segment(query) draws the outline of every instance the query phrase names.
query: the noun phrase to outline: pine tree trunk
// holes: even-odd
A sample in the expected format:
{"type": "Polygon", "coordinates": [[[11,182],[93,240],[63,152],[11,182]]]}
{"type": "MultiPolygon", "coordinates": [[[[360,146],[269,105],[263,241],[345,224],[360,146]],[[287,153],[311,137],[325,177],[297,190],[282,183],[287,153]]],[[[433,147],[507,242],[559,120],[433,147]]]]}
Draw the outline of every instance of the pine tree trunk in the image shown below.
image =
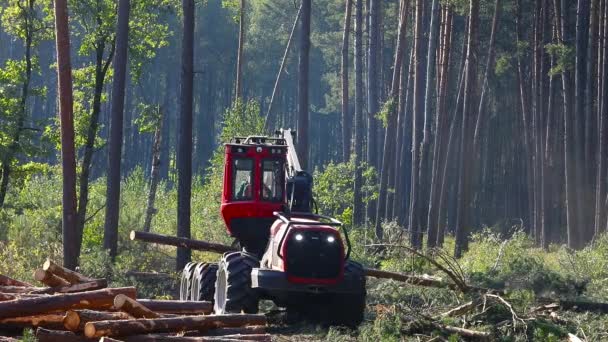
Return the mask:
{"type": "Polygon", "coordinates": [[[150,179],[150,187],[147,202],[147,206],[145,219],[143,229],[145,232],[149,232],[153,215],[157,212],[154,206],[156,193],[159,181],[161,158],[162,133],[163,129],[162,125],[164,116],[164,110],[158,107],[159,115],[154,135],[154,141],[152,147],[152,161],[150,179]]]}
{"type": "Polygon", "coordinates": [[[111,258],[115,258],[117,253],[118,231],[118,224],[120,204],[120,177],[123,131],[123,118],[125,86],[128,51],[129,20],[130,4],[130,0],[120,0],[118,6],[118,15],[116,35],[116,52],[114,63],[114,77],[112,95],[112,104],[109,145],[108,152],[108,167],[106,216],[104,230],[104,249],[109,249],[111,258]]]}
{"type": "Polygon", "coordinates": [[[407,26],[407,15],[409,11],[409,6],[402,1],[397,42],[394,63],[390,99],[387,101],[393,101],[388,112],[386,133],[380,178],[380,186],[375,225],[375,230],[376,236],[380,241],[383,237],[382,220],[386,211],[386,202],[389,171],[391,168],[391,160],[395,160],[395,143],[397,124],[397,115],[399,88],[403,54],[405,50],[405,37],[407,26]]]}
{"type": "Polygon", "coordinates": [[[306,170],[309,165],[309,153],[310,149],[309,142],[309,65],[310,43],[311,17],[311,4],[312,0],[302,0],[302,8],[300,32],[300,39],[299,43],[300,53],[298,67],[298,117],[297,124],[298,136],[297,151],[301,167],[306,170]]]}
{"type": "Polygon", "coordinates": [[[474,95],[476,91],[477,59],[477,31],[479,20],[479,0],[470,0],[470,20],[467,38],[468,42],[466,67],[465,74],[465,86],[463,96],[462,133],[461,146],[461,156],[459,160],[459,170],[458,201],[457,218],[455,230],[455,237],[456,241],[454,253],[455,257],[459,258],[468,247],[468,231],[470,222],[470,214],[471,172],[473,152],[472,148],[473,132],[473,125],[477,110],[476,106],[473,106],[474,95]]]}
{"type": "Polygon", "coordinates": [[[351,143],[351,133],[352,118],[349,112],[349,43],[351,19],[352,0],[346,0],[345,16],[341,57],[341,72],[342,94],[342,136],[343,146],[342,157],[344,162],[348,162],[350,159],[351,143]]]}
{"type": "Polygon", "coordinates": [[[246,0],[240,0],[239,34],[238,48],[237,63],[236,80],[235,91],[237,100],[242,100],[242,74],[243,56],[243,52],[245,40],[245,16],[246,0]]]}
{"type": "MultiPolygon", "coordinates": [[[[367,163],[375,168],[378,164],[377,143],[377,121],[376,116],[379,110],[379,72],[381,61],[377,60],[379,52],[378,45],[380,34],[380,0],[371,0],[368,7],[369,21],[368,28],[369,32],[368,55],[367,53],[368,63],[367,68],[368,72],[367,93],[368,122],[367,129],[367,163]]],[[[376,206],[376,201],[370,200],[367,206],[367,222],[375,222],[376,206]]]]}
{"type": "Polygon", "coordinates": [[[420,185],[419,173],[420,167],[420,144],[422,140],[423,129],[424,103],[424,95],[423,91],[424,83],[424,59],[423,54],[424,50],[423,41],[423,0],[416,0],[414,37],[415,45],[415,64],[414,73],[413,96],[412,147],[411,166],[410,201],[408,229],[410,230],[410,238],[412,246],[418,248],[421,244],[420,236],[422,232],[420,215],[421,207],[420,190],[418,189],[420,185]]]}
{"type": "Polygon", "coordinates": [[[429,202],[428,221],[428,233],[427,246],[430,248],[435,247],[439,242],[439,231],[443,232],[440,227],[445,223],[439,221],[441,202],[442,197],[440,193],[442,180],[444,176],[443,172],[445,168],[448,148],[447,149],[449,131],[448,126],[449,120],[447,110],[448,90],[451,52],[452,26],[453,15],[451,8],[445,8],[443,17],[444,25],[444,31],[442,35],[442,53],[440,58],[439,89],[437,100],[435,121],[437,126],[435,135],[432,171],[431,188],[429,202]]]}
{"type": "Polygon", "coordinates": [[[364,208],[361,191],[362,185],[362,169],[363,145],[364,141],[363,136],[364,132],[363,121],[363,105],[364,101],[363,88],[363,46],[362,41],[363,37],[362,33],[363,15],[362,0],[355,0],[355,49],[354,53],[355,83],[355,106],[354,153],[355,153],[354,160],[355,167],[354,190],[353,221],[354,226],[361,225],[364,221],[364,208]]]}
{"type": "MultiPolygon", "coordinates": [[[[181,78],[181,111],[178,136],[178,151],[177,162],[178,184],[177,236],[183,238],[190,238],[191,234],[190,229],[190,225],[192,181],[192,134],[193,108],[193,59],[194,51],[193,47],[194,37],[194,27],[195,23],[194,19],[195,5],[194,0],[182,0],[183,20],[182,53],[181,78]]],[[[177,251],[176,269],[181,270],[191,259],[191,253],[190,249],[179,247],[177,251]]]]}
{"type": "Polygon", "coordinates": [[[78,237],[77,226],[76,199],[76,170],[74,136],[72,81],[68,17],[67,0],[55,0],[54,4],[56,45],[57,55],[58,89],[60,113],[61,137],[61,152],[63,175],[62,219],[63,241],[63,258],[64,266],[70,269],[75,269],[78,263],[79,251],[74,243],[78,237]]]}

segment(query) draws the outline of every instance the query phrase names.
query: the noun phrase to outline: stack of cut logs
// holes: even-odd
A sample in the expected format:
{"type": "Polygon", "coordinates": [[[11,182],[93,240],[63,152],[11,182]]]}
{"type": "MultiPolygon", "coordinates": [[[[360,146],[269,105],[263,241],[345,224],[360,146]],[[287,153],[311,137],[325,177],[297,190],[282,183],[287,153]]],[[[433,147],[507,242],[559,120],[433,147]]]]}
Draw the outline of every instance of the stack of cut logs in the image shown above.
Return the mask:
{"type": "MultiPolygon", "coordinates": [[[[212,303],[206,302],[142,299],[136,299],[136,287],[108,288],[106,279],[92,279],[47,260],[41,269],[35,270],[34,279],[47,287],[36,287],[31,284],[0,275],[0,335],[19,336],[26,327],[36,329],[35,334],[39,341],[219,341],[270,341],[270,335],[266,333],[266,317],[262,315],[241,314],[223,315],[212,315],[212,303]]],[[[0,342],[17,340],[10,337],[0,337],[0,342]]]]}

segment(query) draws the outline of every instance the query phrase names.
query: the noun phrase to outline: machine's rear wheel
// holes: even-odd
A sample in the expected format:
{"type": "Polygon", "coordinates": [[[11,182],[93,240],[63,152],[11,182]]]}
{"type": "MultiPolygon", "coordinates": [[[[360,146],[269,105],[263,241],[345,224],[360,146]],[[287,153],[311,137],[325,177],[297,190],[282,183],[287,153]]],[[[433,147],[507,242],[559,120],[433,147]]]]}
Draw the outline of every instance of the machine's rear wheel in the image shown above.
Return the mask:
{"type": "Polygon", "coordinates": [[[180,281],[180,300],[189,300],[191,291],[192,284],[192,280],[194,275],[194,270],[198,264],[193,262],[189,262],[183,269],[182,274],[180,281]]]}
{"type": "Polygon", "coordinates": [[[214,299],[216,276],[218,265],[217,263],[201,263],[194,269],[194,275],[192,287],[191,292],[191,300],[196,301],[213,301],[214,299]]]}
{"type": "Polygon", "coordinates": [[[259,267],[259,260],[254,256],[245,252],[232,252],[224,255],[218,264],[217,279],[215,284],[214,309],[216,314],[235,313],[257,313],[258,309],[259,297],[257,292],[251,288],[251,272],[253,268],[259,267]]]}

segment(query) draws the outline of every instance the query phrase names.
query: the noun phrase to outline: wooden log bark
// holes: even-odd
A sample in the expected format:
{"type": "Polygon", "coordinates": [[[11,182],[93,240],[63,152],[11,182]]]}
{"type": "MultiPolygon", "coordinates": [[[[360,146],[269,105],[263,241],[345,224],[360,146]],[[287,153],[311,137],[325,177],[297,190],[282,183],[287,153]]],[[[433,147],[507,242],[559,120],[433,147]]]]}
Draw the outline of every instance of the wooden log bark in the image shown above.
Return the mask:
{"type": "Polygon", "coordinates": [[[124,337],[120,337],[122,341],[127,342],[201,342],[223,342],[246,341],[271,341],[271,335],[267,334],[241,334],[217,336],[177,336],[154,334],[149,334],[145,335],[137,335],[124,337]]]}
{"type": "Polygon", "coordinates": [[[565,300],[559,300],[558,304],[559,304],[560,308],[564,310],[579,311],[591,311],[603,313],[608,313],[608,303],[594,302],[583,301],[565,300]]]}
{"type": "Polygon", "coordinates": [[[136,298],[136,290],[133,286],[132,287],[116,288],[69,294],[63,294],[34,298],[26,298],[10,301],[0,302],[0,318],[19,317],[44,314],[45,313],[60,311],[66,311],[72,309],[108,309],[112,307],[114,297],[119,294],[124,294],[132,298],[136,298]]]}
{"type": "Polygon", "coordinates": [[[0,301],[4,301],[13,300],[18,298],[16,294],[10,294],[0,293],[0,301]]]}
{"type": "Polygon", "coordinates": [[[102,289],[107,287],[107,279],[97,279],[92,281],[70,285],[68,282],[68,285],[49,288],[47,289],[32,291],[31,294],[41,294],[64,293],[74,293],[90,291],[102,289]]]}
{"type": "Polygon", "coordinates": [[[99,342],[122,342],[122,340],[119,340],[108,337],[103,337],[99,339],[99,342]]]}
{"type": "Polygon", "coordinates": [[[213,309],[213,306],[211,302],[203,301],[190,301],[168,300],[139,299],[136,301],[152,311],[159,313],[166,314],[199,315],[212,313],[213,309]]]}
{"type": "MultiPolygon", "coordinates": [[[[429,287],[442,288],[458,291],[462,290],[459,286],[453,283],[449,283],[429,276],[417,276],[394,272],[366,268],[365,270],[366,276],[385,279],[391,279],[396,281],[405,282],[413,285],[429,287]]],[[[501,294],[504,292],[498,289],[489,289],[471,286],[467,286],[467,290],[482,293],[487,293],[491,292],[501,294]]]]}
{"type": "Polygon", "coordinates": [[[14,286],[31,287],[32,285],[28,283],[17,280],[4,275],[0,275],[0,285],[3,286],[14,286]]]}
{"type": "Polygon", "coordinates": [[[54,287],[67,286],[71,284],[64,279],[57,276],[50,272],[46,271],[42,269],[37,269],[34,274],[34,279],[50,287],[54,287]]]}
{"type": "Polygon", "coordinates": [[[114,299],[114,308],[125,312],[136,318],[160,318],[161,315],[151,310],[145,306],[135,300],[124,295],[117,295],[114,299]]]}
{"type": "Polygon", "coordinates": [[[12,337],[2,336],[0,336],[0,342],[18,342],[19,340],[12,337]]]}
{"type": "Polygon", "coordinates": [[[97,341],[97,339],[90,339],[85,337],[81,335],[76,334],[70,331],[64,331],[52,330],[41,328],[36,329],[36,337],[39,342],[82,342],[97,341]]]}
{"type": "Polygon", "coordinates": [[[90,310],[69,310],[65,315],[62,322],[65,329],[72,331],[83,331],[86,323],[93,321],[122,320],[135,319],[127,313],[121,312],[105,312],[90,310]]]}
{"type": "Polygon", "coordinates": [[[131,231],[130,235],[130,239],[153,243],[168,245],[196,250],[212,252],[222,254],[226,252],[238,251],[236,249],[230,246],[220,244],[185,238],[169,236],[139,231],[131,231]]]}
{"type": "MultiPolygon", "coordinates": [[[[242,335],[257,335],[266,333],[266,326],[245,326],[247,327],[229,328],[223,328],[213,329],[206,331],[205,335],[212,336],[235,335],[239,334],[242,335]]],[[[197,331],[193,336],[199,334],[197,331]]],[[[184,336],[189,336],[187,332],[184,336]]]]}
{"type": "Polygon", "coordinates": [[[63,314],[46,314],[44,315],[30,316],[10,318],[0,319],[0,330],[3,330],[3,328],[17,328],[38,327],[42,327],[52,329],[56,329],[63,330],[63,314]]]}
{"type": "Polygon", "coordinates": [[[166,332],[196,330],[206,330],[214,328],[233,327],[238,327],[250,325],[266,325],[266,319],[265,315],[239,314],[234,315],[193,316],[169,318],[147,319],[112,321],[89,322],[85,326],[85,336],[90,337],[133,335],[160,332],[166,332]]]}
{"type": "Polygon", "coordinates": [[[35,287],[13,286],[0,286],[0,293],[17,294],[25,294],[30,293],[34,291],[42,291],[47,289],[49,288],[43,287],[35,287]]]}
{"type": "Polygon", "coordinates": [[[50,272],[55,275],[66,280],[71,284],[75,284],[80,283],[93,281],[93,279],[87,277],[77,272],[72,271],[56,264],[48,258],[43,265],[43,270],[50,272]]]}

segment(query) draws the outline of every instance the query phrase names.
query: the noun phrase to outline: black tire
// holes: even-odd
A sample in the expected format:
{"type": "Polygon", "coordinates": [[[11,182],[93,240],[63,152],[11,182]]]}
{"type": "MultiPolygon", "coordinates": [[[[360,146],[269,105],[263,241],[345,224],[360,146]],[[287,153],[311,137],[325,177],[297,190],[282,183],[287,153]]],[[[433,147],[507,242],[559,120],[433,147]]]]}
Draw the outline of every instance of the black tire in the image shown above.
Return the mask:
{"type": "Polygon", "coordinates": [[[183,268],[182,275],[180,281],[180,300],[189,300],[191,291],[192,284],[192,280],[194,275],[194,270],[198,263],[190,262],[183,268]]]}
{"type": "Polygon", "coordinates": [[[327,323],[335,325],[345,326],[355,328],[363,322],[366,305],[366,278],[364,269],[361,264],[349,260],[345,265],[345,277],[347,276],[354,281],[358,282],[357,286],[361,289],[358,293],[342,294],[335,295],[330,302],[330,307],[327,311],[331,313],[327,323]]]}
{"type": "Polygon", "coordinates": [[[191,300],[196,301],[208,301],[213,302],[215,290],[216,276],[218,265],[217,263],[201,263],[195,268],[191,294],[191,300]]]}
{"type": "Polygon", "coordinates": [[[257,291],[251,288],[251,269],[259,267],[259,260],[254,256],[245,252],[234,252],[225,254],[218,264],[217,279],[216,278],[214,301],[214,309],[216,314],[235,313],[258,313],[259,297],[257,291]]]}

